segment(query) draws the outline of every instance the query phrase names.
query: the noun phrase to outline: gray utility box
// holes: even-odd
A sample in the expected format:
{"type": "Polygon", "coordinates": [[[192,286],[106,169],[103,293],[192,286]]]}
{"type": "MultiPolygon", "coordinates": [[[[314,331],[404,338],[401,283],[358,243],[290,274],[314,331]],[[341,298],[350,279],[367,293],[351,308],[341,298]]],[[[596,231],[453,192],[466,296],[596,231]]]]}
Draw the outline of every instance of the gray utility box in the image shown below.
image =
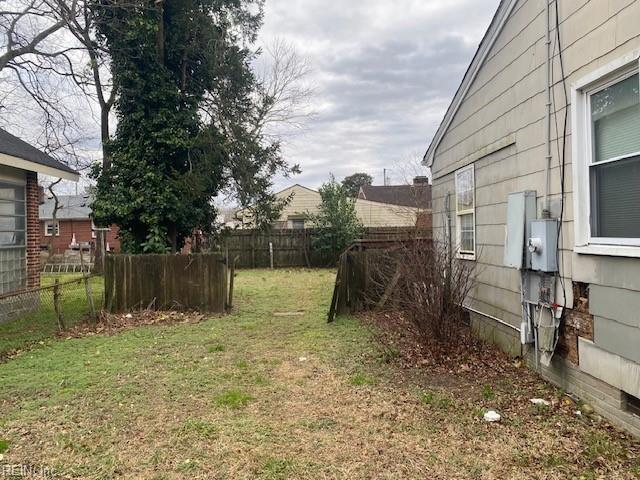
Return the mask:
{"type": "Polygon", "coordinates": [[[531,255],[531,270],[550,273],[557,272],[557,251],[558,229],[558,221],[555,219],[538,219],[531,222],[531,235],[528,241],[528,249],[531,255]]]}
{"type": "Polygon", "coordinates": [[[531,236],[531,222],[537,218],[536,191],[525,191],[512,193],[508,195],[507,214],[507,222],[505,234],[505,241],[504,258],[503,262],[505,266],[520,269],[531,269],[531,255],[529,251],[526,247],[526,242],[531,236]]]}

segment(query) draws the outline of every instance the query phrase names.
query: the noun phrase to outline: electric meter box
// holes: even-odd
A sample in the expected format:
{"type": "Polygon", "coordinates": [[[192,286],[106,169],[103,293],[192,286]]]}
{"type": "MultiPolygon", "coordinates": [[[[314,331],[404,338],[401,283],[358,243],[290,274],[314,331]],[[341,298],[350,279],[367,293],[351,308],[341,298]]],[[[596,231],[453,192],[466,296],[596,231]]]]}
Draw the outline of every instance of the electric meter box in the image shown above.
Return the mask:
{"type": "Polygon", "coordinates": [[[531,222],[535,220],[537,216],[536,201],[536,191],[525,191],[523,192],[515,192],[508,195],[507,208],[507,223],[505,227],[505,239],[504,260],[503,262],[505,266],[519,269],[531,269],[531,255],[526,247],[526,242],[531,236],[531,222]]]}
{"type": "Polygon", "coordinates": [[[528,241],[528,249],[531,255],[531,270],[549,273],[557,272],[558,268],[557,263],[558,220],[554,219],[538,219],[531,222],[531,235],[528,241]]]}

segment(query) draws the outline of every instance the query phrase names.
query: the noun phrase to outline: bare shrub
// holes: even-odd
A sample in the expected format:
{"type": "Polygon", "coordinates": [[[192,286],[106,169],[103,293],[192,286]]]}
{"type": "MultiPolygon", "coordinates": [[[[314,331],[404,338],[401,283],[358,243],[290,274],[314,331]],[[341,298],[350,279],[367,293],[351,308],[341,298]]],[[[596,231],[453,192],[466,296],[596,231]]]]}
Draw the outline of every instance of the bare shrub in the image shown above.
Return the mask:
{"type": "Polygon", "coordinates": [[[467,315],[462,305],[474,284],[475,274],[474,263],[453,258],[446,246],[437,242],[408,241],[402,243],[394,248],[370,253],[368,269],[370,273],[369,284],[364,297],[371,308],[390,308],[400,312],[414,325],[423,343],[432,347],[444,347],[451,351],[466,344],[469,337],[466,319],[467,315]]]}

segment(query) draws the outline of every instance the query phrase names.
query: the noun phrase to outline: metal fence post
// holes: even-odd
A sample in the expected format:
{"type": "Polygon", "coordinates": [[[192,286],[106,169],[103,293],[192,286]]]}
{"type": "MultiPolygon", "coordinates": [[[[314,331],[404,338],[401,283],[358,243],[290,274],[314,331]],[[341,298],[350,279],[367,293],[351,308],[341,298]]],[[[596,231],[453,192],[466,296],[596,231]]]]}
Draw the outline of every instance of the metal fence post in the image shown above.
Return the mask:
{"type": "Polygon", "coordinates": [[[58,327],[61,332],[66,330],[64,323],[63,315],[60,303],[61,297],[61,291],[59,279],[55,279],[54,287],[53,291],[54,307],[58,323],[58,327]]]}

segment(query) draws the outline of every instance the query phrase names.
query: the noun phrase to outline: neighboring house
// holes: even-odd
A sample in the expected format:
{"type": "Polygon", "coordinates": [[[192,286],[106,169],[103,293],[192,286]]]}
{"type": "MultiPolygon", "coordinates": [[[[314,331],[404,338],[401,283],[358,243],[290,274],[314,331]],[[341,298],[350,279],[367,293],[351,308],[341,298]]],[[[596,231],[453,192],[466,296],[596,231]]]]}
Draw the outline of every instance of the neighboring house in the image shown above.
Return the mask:
{"type": "MultiPolygon", "coordinates": [[[[296,184],[275,194],[279,198],[287,198],[291,195],[291,201],[283,210],[280,217],[275,224],[275,228],[303,229],[313,227],[307,217],[308,213],[318,213],[321,205],[321,197],[318,191],[296,184]]],[[[356,199],[356,212],[360,220],[365,227],[390,227],[415,226],[420,209],[415,207],[395,205],[360,199],[356,199]]],[[[245,210],[241,210],[236,213],[236,217],[241,221],[245,228],[251,228],[252,222],[250,213],[245,210]]]]}
{"type": "Polygon", "coordinates": [[[399,206],[404,207],[411,207],[419,209],[417,220],[417,225],[423,228],[431,228],[431,196],[432,198],[431,186],[426,176],[418,176],[413,179],[412,185],[369,185],[361,187],[358,195],[358,199],[399,206]]]}
{"type": "Polygon", "coordinates": [[[38,210],[40,195],[38,184],[38,174],[78,181],[79,177],[78,173],[4,130],[0,129],[0,295],[40,286],[40,267],[39,248],[40,244],[38,210]]]}
{"type": "MultiPolygon", "coordinates": [[[[95,245],[96,231],[92,219],[92,211],[90,207],[91,199],[88,195],[58,195],[58,208],[56,212],[56,221],[53,220],[53,211],[55,207],[55,199],[51,197],[44,200],[39,209],[40,223],[40,247],[44,250],[48,250],[53,254],[63,254],[65,251],[79,249],[80,245],[95,245]]],[[[107,250],[116,252],[120,252],[120,241],[118,237],[118,226],[112,225],[107,232],[107,250]]]]}
{"type": "Polygon", "coordinates": [[[236,214],[238,211],[238,207],[220,207],[218,211],[216,222],[218,227],[236,228],[241,226],[241,222],[236,218],[236,214]]]}
{"type": "Polygon", "coordinates": [[[425,164],[433,170],[434,238],[451,242],[460,258],[477,263],[478,282],[467,301],[474,328],[510,352],[525,355],[533,361],[536,342],[543,375],[587,401],[618,424],[640,436],[640,292],[640,0],[612,2],[578,0],[552,3],[540,0],[503,0],[425,156],[425,164]],[[555,5],[559,6],[559,19],[555,18],[555,5]],[[552,221],[533,221],[551,217],[552,221]]]}

